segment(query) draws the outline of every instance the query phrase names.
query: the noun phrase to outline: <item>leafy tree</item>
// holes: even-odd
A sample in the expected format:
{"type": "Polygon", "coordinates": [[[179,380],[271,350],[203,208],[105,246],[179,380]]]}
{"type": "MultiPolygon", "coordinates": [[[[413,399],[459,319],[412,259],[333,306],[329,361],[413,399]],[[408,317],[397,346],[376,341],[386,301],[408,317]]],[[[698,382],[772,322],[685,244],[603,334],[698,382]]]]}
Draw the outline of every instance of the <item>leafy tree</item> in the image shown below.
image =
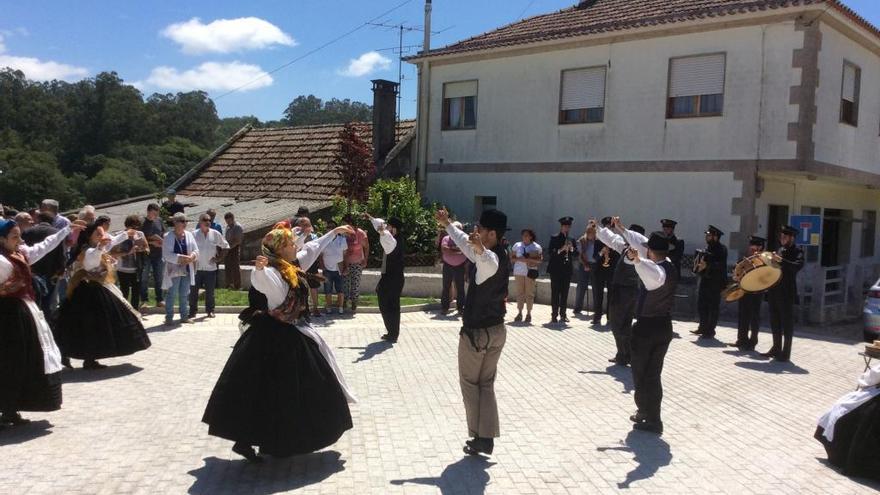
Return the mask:
{"type": "Polygon", "coordinates": [[[372,106],[348,99],[341,100],[334,98],[326,102],[313,95],[305,96],[301,95],[292,101],[285,110],[282,121],[284,125],[293,126],[327,124],[341,124],[353,122],[366,122],[372,120],[372,106]]]}
{"type": "Polygon", "coordinates": [[[63,175],[57,167],[55,157],[49,153],[17,149],[5,149],[0,151],[0,203],[7,205],[14,205],[20,208],[38,205],[41,200],[47,198],[57,199],[61,203],[62,208],[75,207],[82,204],[83,198],[71,184],[70,180],[63,175]]]}
{"type": "Polygon", "coordinates": [[[85,191],[88,202],[94,204],[99,204],[148,194],[154,190],[154,185],[139,176],[131,175],[121,168],[111,167],[102,170],[85,184],[85,191]]]}

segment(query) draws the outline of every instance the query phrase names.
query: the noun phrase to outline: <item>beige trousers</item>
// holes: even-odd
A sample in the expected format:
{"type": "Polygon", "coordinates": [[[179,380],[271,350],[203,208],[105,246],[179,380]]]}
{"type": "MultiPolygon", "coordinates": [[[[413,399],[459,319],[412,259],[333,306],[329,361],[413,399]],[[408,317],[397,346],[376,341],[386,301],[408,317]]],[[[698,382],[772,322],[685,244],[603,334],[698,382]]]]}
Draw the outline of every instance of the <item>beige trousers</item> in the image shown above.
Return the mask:
{"type": "Polygon", "coordinates": [[[475,341],[480,350],[475,349],[469,337],[465,335],[460,336],[458,355],[460,382],[470,437],[493,438],[500,436],[499,420],[494,386],[497,370],[497,365],[506,341],[506,327],[501,324],[490,328],[476,330],[475,341]]]}
{"type": "Polygon", "coordinates": [[[516,275],[515,280],[517,295],[517,303],[518,311],[521,312],[525,304],[528,313],[531,313],[535,297],[536,280],[525,276],[516,275]]]}

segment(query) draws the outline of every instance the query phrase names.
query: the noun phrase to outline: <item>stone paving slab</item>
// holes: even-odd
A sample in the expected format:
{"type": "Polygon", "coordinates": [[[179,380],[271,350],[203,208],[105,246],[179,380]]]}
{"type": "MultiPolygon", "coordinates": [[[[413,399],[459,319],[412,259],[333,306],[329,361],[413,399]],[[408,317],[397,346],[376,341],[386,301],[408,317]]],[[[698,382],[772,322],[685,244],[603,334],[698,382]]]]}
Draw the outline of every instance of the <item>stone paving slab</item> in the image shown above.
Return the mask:
{"type": "MultiPolygon", "coordinates": [[[[664,371],[664,437],[633,431],[627,418],[634,409],[628,370],[608,366],[607,359],[613,352],[613,339],[606,327],[593,328],[586,320],[574,320],[568,328],[541,326],[549,317],[548,307],[536,307],[534,327],[510,326],[497,384],[503,436],[496,442],[496,455],[489,459],[465,457],[461,450],[466,431],[455,364],[459,321],[432,313],[405,314],[401,342],[393,347],[375,341],[382,332],[381,316],[366,314],[323,322],[317,327],[336,351],[341,366],[361,402],[351,406],[355,427],[325,451],[289,459],[268,459],[263,465],[248,465],[230,451],[231,442],[209,436],[200,420],[206,401],[239,333],[235,314],[169,330],[161,327],[162,316],[147,317],[153,348],[129,357],[105,361],[112,366],[102,371],[66,370],[62,411],[25,414],[35,423],[0,433],[0,494],[271,494],[288,492],[326,494],[585,494],[589,493],[812,494],[875,493],[879,485],[842,476],[825,464],[823,447],[812,438],[816,418],[839,396],[852,389],[863,366],[857,343],[798,336],[791,365],[773,363],[692,337],[693,322],[678,322],[664,371]]],[[[719,328],[721,341],[735,340],[733,328],[719,328]]],[[[769,346],[769,335],[762,334],[761,350],[769,346]]]]}

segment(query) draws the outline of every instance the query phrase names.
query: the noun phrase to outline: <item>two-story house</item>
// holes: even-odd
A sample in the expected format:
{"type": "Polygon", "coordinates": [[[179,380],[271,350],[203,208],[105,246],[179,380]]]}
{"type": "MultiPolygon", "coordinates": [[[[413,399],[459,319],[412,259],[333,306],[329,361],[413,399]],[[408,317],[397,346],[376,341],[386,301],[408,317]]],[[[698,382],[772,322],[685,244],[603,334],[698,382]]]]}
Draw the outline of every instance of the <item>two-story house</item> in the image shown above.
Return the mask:
{"type": "Polygon", "coordinates": [[[820,214],[824,223],[820,246],[808,248],[809,265],[801,274],[801,292],[814,320],[835,318],[861,304],[863,287],[878,276],[877,217],[880,201],[880,31],[837,0],[587,0],[560,11],[534,17],[408,59],[420,69],[417,174],[429,198],[444,202],[465,219],[476,218],[481,209],[495,205],[508,213],[514,228],[534,227],[544,242],[558,228],[557,217],[574,215],[578,234],[591,216],[621,215],[624,221],[659,230],[660,218],[674,218],[690,252],[704,245],[703,232],[710,223],[726,231],[732,264],[752,233],[775,240],[778,227],[797,214],[820,214]]]}

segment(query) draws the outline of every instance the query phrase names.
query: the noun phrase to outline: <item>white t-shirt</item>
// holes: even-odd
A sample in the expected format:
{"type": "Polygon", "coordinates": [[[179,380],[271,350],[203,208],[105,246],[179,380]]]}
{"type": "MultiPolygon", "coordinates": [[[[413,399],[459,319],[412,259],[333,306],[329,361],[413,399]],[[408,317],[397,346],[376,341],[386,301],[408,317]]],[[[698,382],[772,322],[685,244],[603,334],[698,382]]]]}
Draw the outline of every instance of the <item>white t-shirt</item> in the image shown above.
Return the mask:
{"type": "MultiPolygon", "coordinates": [[[[523,257],[527,253],[533,257],[542,253],[542,248],[538,243],[534,242],[526,245],[521,242],[517,242],[513,247],[513,251],[517,257],[523,257]]],[[[514,263],[513,274],[516,276],[526,276],[529,268],[526,262],[518,261],[514,263]]]]}
{"type": "Polygon", "coordinates": [[[345,250],[347,249],[347,241],[343,235],[337,235],[333,241],[327,246],[323,253],[323,259],[325,270],[338,271],[339,269],[338,265],[343,262],[345,250]]]}

